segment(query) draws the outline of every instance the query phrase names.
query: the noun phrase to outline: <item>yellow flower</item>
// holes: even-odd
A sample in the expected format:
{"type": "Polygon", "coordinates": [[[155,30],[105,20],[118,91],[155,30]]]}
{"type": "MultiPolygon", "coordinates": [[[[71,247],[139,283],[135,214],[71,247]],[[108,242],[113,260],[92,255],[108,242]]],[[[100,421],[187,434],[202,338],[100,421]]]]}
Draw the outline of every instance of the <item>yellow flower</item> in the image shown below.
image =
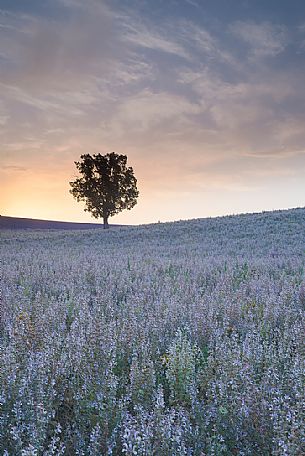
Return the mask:
{"type": "Polygon", "coordinates": [[[165,355],[161,356],[161,361],[164,366],[166,366],[169,362],[169,356],[167,354],[163,354],[165,355]]]}

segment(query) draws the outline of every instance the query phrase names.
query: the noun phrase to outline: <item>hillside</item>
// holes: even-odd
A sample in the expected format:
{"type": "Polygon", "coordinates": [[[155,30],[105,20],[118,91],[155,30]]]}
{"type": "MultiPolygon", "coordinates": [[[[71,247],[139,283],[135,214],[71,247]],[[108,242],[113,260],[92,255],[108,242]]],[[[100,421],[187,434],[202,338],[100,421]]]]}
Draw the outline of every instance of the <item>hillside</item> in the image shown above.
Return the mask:
{"type": "Polygon", "coordinates": [[[0,340],[0,387],[1,395],[0,454],[62,455],[66,454],[99,455],[223,455],[253,455],[279,456],[304,454],[304,410],[305,244],[305,209],[290,210],[128,227],[120,227],[114,230],[0,230],[1,275],[0,340]]]}
{"type": "Polygon", "coordinates": [[[106,243],[108,248],[127,250],[131,248],[137,251],[142,248],[152,251],[161,249],[163,255],[170,254],[177,249],[182,252],[185,250],[190,251],[195,255],[200,254],[210,257],[227,256],[240,256],[244,255],[248,257],[265,256],[277,257],[294,254],[301,256],[305,253],[305,208],[295,209],[209,218],[134,226],[111,225],[110,229],[94,235],[95,229],[104,227],[99,224],[89,224],[10,218],[12,217],[0,217],[0,227],[15,230],[14,238],[19,238],[18,229],[20,229],[22,235],[20,239],[30,243],[42,238],[47,240],[65,239],[67,245],[78,243],[100,248],[106,243]],[[111,230],[114,226],[117,230],[111,230]]]}

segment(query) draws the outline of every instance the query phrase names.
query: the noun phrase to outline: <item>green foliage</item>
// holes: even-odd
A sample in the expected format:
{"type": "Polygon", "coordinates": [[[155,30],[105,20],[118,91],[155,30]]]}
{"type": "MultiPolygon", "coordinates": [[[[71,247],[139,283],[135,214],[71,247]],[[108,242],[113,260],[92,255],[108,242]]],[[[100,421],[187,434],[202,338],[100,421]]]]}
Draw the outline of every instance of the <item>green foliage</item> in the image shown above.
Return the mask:
{"type": "Polygon", "coordinates": [[[132,358],[130,373],[130,385],[131,397],[133,404],[138,405],[143,405],[149,407],[152,402],[155,389],[156,383],[155,373],[153,364],[150,359],[146,356],[142,356],[138,354],[134,354],[132,358]]]}
{"type": "Polygon", "coordinates": [[[186,335],[180,330],[178,330],[174,339],[169,349],[164,361],[167,366],[166,373],[166,377],[168,381],[170,390],[170,404],[190,405],[192,394],[194,391],[195,386],[196,364],[199,354],[198,348],[190,343],[186,335]]]}

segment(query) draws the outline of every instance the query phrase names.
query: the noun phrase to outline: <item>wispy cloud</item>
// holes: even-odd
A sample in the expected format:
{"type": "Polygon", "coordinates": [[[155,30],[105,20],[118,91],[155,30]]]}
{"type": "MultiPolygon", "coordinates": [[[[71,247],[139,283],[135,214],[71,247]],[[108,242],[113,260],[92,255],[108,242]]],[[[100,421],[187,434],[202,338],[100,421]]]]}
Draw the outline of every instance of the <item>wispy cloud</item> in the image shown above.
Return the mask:
{"type": "Polygon", "coordinates": [[[27,171],[27,168],[23,166],[13,165],[11,165],[7,164],[0,167],[4,170],[5,170],[17,172],[23,172],[27,171]]]}
{"type": "Polygon", "coordinates": [[[0,113],[0,126],[4,126],[7,122],[9,118],[9,116],[7,115],[1,115],[0,113]]]}
{"type": "Polygon", "coordinates": [[[171,127],[168,122],[175,122],[176,127],[182,124],[188,115],[199,113],[201,111],[200,104],[192,103],[182,96],[175,95],[164,92],[153,93],[147,89],[131,97],[126,99],[119,105],[118,109],[114,112],[112,125],[111,134],[117,134],[120,132],[126,134],[127,131],[132,132],[147,132],[151,133],[157,129],[163,129],[162,127],[167,121],[167,128],[171,127]]]}
{"type": "Polygon", "coordinates": [[[287,28],[283,25],[275,25],[267,22],[259,23],[238,21],[231,25],[230,28],[231,32],[244,41],[249,46],[251,55],[255,57],[273,57],[283,52],[289,42],[287,28]]]}
{"type": "Polygon", "coordinates": [[[159,33],[155,30],[150,30],[146,27],[139,24],[126,23],[125,25],[126,31],[124,36],[127,41],[141,48],[146,48],[160,51],[179,56],[183,58],[189,59],[189,55],[183,47],[176,42],[165,36],[160,32],[159,33]]]}
{"type": "Polygon", "coordinates": [[[198,2],[194,0],[185,0],[186,3],[194,7],[199,8],[200,6],[198,2]]]}

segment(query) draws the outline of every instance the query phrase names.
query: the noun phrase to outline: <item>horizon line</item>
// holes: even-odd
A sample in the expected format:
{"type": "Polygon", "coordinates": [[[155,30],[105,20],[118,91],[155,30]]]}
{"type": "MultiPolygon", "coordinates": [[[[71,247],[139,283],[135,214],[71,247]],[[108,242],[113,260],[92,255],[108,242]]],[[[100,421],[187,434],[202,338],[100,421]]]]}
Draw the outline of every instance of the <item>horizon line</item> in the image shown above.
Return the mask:
{"type": "MultiPolygon", "coordinates": [[[[213,219],[229,217],[235,216],[234,217],[246,215],[253,215],[269,213],[274,212],[279,212],[288,211],[292,210],[305,209],[305,206],[299,206],[295,207],[276,209],[272,209],[250,212],[230,213],[226,214],[211,216],[193,217],[193,218],[162,221],[159,220],[155,222],[132,224],[113,223],[109,223],[109,225],[126,227],[135,226],[149,225],[161,223],[172,223],[184,221],[188,221],[202,219],[213,219]]],[[[25,217],[13,216],[4,214],[0,214],[0,218],[6,218],[22,220],[36,221],[56,223],[62,223],[80,225],[92,225],[104,227],[102,222],[85,222],[64,220],[44,219],[29,217],[25,217]]]]}

